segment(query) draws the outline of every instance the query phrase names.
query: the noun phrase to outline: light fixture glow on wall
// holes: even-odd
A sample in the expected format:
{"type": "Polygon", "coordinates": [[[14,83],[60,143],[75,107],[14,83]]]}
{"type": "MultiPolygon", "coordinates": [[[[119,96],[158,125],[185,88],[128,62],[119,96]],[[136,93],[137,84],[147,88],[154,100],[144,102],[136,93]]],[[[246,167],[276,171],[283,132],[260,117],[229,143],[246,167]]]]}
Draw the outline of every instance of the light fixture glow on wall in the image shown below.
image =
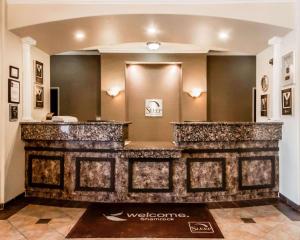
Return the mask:
{"type": "Polygon", "coordinates": [[[116,97],[120,92],[120,89],[117,87],[111,87],[113,88],[110,88],[107,90],[107,94],[112,97],[116,97]]]}
{"type": "Polygon", "coordinates": [[[153,26],[151,26],[147,28],[147,33],[150,35],[154,35],[158,32],[156,28],[153,26]]]}
{"type": "Polygon", "coordinates": [[[148,49],[153,51],[154,50],[158,50],[159,49],[161,44],[158,42],[147,42],[147,45],[148,49]]]}
{"type": "Polygon", "coordinates": [[[220,31],[222,32],[219,32],[218,36],[220,40],[225,41],[229,39],[229,33],[225,31],[220,31]]]}
{"type": "Polygon", "coordinates": [[[195,98],[201,97],[200,96],[202,92],[203,91],[199,88],[193,88],[192,90],[187,93],[192,97],[195,98]]]}
{"type": "Polygon", "coordinates": [[[84,32],[80,31],[77,31],[74,36],[75,36],[75,39],[79,41],[80,41],[84,40],[86,36],[84,32]]]}

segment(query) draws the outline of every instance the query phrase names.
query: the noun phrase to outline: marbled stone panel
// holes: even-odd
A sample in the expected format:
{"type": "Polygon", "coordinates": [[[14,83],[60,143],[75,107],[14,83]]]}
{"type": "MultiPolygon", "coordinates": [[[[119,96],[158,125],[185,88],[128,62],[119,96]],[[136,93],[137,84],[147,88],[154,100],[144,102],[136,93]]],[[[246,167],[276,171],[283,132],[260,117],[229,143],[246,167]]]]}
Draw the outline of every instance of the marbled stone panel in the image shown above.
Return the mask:
{"type": "Polygon", "coordinates": [[[21,123],[21,135],[23,140],[30,140],[65,141],[89,141],[112,142],[124,142],[128,136],[128,123],[110,122],[112,123],[21,123]]]}
{"type": "Polygon", "coordinates": [[[255,186],[272,185],[272,178],[274,178],[272,171],[276,172],[273,169],[272,160],[270,159],[266,159],[262,160],[262,159],[255,160],[254,156],[253,159],[241,161],[241,170],[242,186],[255,186]]]}
{"type": "Polygon", "coordinates": [[[60,168],[60,162],[59,160],[49,159],[41,159],[35,158],[33,159],[32,160],[32,167],[31,165],[32,173],[32,183],[46,184],[55,185],[59,185],[60,183],[60,173],[61,175],[60,168]]]}
{"type": "Polygon", "coordinates": [[[190,162],[190,180],[189,178],[190,184],[192,189],[199,188],[221,188],[223,183],[222,176],[223,175],[222,162],[220,161],[211,161],[208,159],[205,161],[194,161],[190,162]]]}
{"type": "Polygon", "coordinates": [[[111,171],[113,166],[112,165],[110,161],[105,161],[106,160],[102,159],[99,161],[95,160],[91,161],[82,159],[80,161],[80,168],[79,172],[80,176],[76,176],[80,178],[80,187],[97,188],[110,188],[111,186],[111,178],[114,178],[114,176],[111,176],[111,171]]]}
{"type": "Polygon", "coordinates": [[[282,137],[282,123],[251,123],[217,122],[186,122],[184,123],[173,123],[173,127],[174,131],[173,134],[176,145],[181,146],[188,142],[194,143],[201,142],[220,142],[249,141],[261,141],[265,140],[269,141],[276,140],[280,140],[282,137]]]}
{"type": "Polygon", "coordinates": [[[169,162],[144,162],[135,161],[137,162],[133,162],[132,169],[132,187],[135,189],[168,189],[169,187],[169,162]]]}

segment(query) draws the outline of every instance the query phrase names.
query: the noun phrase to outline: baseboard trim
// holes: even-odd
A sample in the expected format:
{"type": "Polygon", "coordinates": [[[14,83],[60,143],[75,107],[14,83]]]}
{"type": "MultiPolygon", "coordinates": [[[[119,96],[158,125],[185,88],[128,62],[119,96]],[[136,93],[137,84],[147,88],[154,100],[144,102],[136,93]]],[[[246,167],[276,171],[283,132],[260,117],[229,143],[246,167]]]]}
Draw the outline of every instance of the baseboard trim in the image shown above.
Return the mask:
{"type": "Polygon", "coordinates": [[[16,200],[21,199],[25,197],[25,192],[22,193],[18,195],[14,198],[5,203],[1,203],[0,206],[0,210],[4,210],[5,208],[16,200]]]}
{"type": "Polygon", "coordinates": [[[297,211],[299,211],[300,213],[300,205],[297,204],[285,196],[283,194],[279,193],[279,199],[289,206],[297,211]]]}

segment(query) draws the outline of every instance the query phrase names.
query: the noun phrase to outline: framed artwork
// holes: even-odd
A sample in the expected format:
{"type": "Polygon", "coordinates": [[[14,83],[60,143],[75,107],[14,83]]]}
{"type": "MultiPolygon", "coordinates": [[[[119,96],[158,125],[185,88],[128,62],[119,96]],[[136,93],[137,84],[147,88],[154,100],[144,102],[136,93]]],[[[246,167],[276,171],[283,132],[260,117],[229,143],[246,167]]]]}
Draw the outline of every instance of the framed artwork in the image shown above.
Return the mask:
{"type": "Polygon", "coordinates": [[[35,86],[35,108],[43,108],[44,106],[44,87],[37,84],[35,86]]]}
{"type": "Polygon", "coordinates": [[[13,66],[9,66],[9,76],[10,78],[19,79],[19,68],[13,66]]]}
{"type": "Polygon", "coordinates": [[[163,100],[161,99],[146,99],[145,102],[145,116],[148,117],[162,117],[163,115],[163,100]]]}
{"type": "Polygon", "coordinates": [[[265,95],[261,95],[261,116],[263,117],[267,117],[268,115],[268,96],[266,93],[265,95]]]}
{"type": "Polygon", "coordinates": [[[293,111],[293,97],[292,88],[286,88],[281,90],[282,108],[282,115],[292,115],[293,111]]]}
{"type": "Polygon", "coordinates": [[[8,79],[8,102],[11,103],[20,103],[20,82],[12,79],[8,79]]]}
{"type": "Polygon", "coordinates": [[[43,84],[43,63],[39,62],[40,61],[35,61],[35,82],[39,84],[43,84]]]}
{"type": "Polygon", "coordinates": [[[263,92],[267,92],[269,88],[269,79],[267,75],[264,75],[261,80],[261,88],[263,92]]]}
{"type": "Polygon", "coordinates": [[[17,121],[18,119],[18,105],[14,104],[9,104],[9,120],[10,122],[17,121]]]}
{"type": "Polygon", "coordinates": [[[290,52],[282,57],[282,85],[289,85],[294,83],[294,52],[290,52]]]}

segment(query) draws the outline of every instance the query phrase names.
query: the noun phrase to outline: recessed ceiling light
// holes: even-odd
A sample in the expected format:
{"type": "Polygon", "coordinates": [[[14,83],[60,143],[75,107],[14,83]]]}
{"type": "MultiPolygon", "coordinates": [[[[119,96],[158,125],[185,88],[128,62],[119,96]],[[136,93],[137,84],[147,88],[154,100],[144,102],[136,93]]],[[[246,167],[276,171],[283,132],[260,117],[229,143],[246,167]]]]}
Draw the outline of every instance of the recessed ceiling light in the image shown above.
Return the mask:
{"type": "Polygon", "coordinates": [[[219,39],[225,41],[229,39],[229,33],[224,31],[220,31],[222,32],[219,32],[218,37],[219,35],[219,39]]]}
{"type": "Polygon", "coordinates": [[[159,49],[161,44],[158,42],[147,42],[147,46],[149,50],[158,50],[159,49]]]}
{"type": "Polygon", "coordinates": [[[147,32],[148,34],[153,35],[157,33],[157,29],[153,26],[149,26],[151,27],[148,27],[147,32]]]}
{"type": "Polygon", "coordinates": [[[84,32],[80,31],[77,31],[75,34],[75,39],[79,41],[80,41],[84,40],[86,36],[84,32]]]}

